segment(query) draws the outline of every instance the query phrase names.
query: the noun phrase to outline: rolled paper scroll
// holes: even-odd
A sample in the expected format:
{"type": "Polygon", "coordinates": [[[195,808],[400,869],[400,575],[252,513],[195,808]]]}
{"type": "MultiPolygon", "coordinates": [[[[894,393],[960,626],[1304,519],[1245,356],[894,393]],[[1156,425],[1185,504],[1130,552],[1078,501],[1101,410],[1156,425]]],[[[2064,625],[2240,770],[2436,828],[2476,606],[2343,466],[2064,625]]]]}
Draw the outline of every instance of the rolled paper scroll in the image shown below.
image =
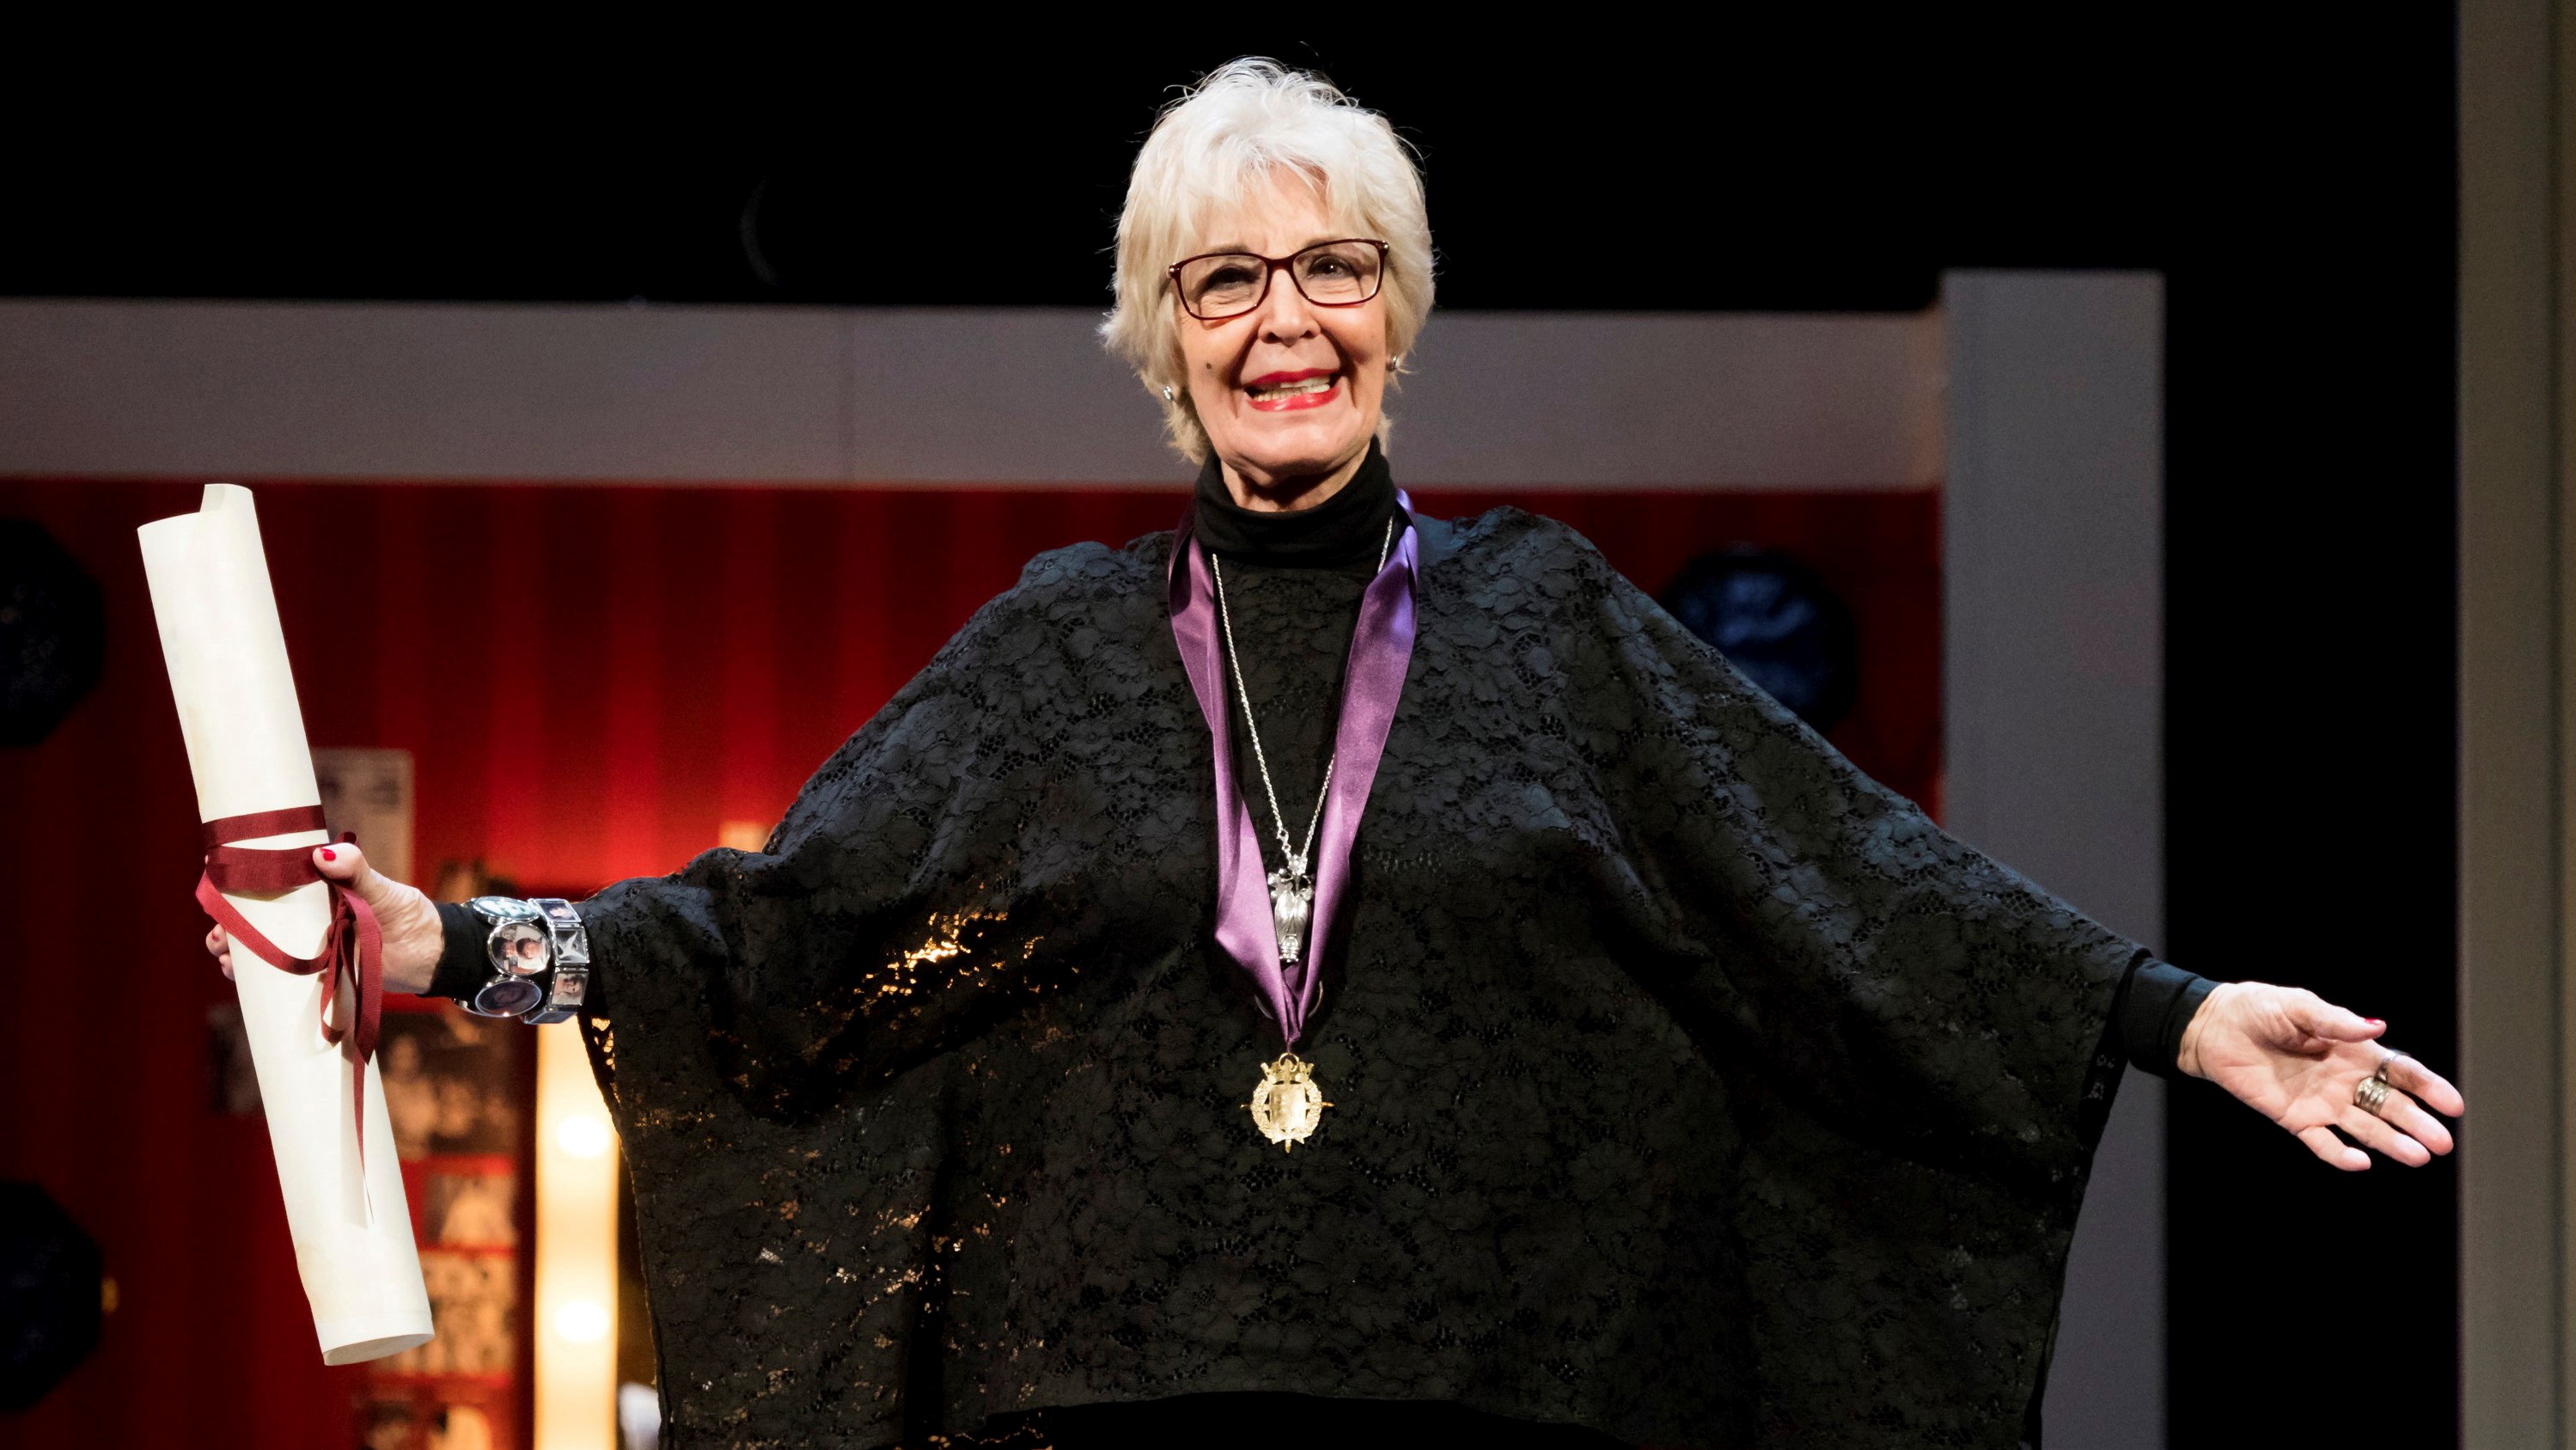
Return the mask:
{"type": "MultiPolygon", "coordinates": [[[[355,992],[333,1001],[343,977],[332,970],[293,975],[238,947],[233,954],[236,983],[297,1259],[326,1364],[350,1364],[388,1356],[429,1341],[433,1328],[379,1074],[371,1061],[354,1073],[352,1033],[334,1041],[327,1022],[355,1018],[355,992]]],[[[236,485],[206,487],[199,512],[145,524],[139,531],[145,569],[204,823],[319,807],[320,798],[250,492],[236,485]]],[[[320,958],[339,915],[330,886],[316,879],[281,891],[223,891],[219,899],[279,951],[296,958],[320,958]]],[[[226,842],[240,848],[310,847],[327,841],[326,832],[311,828],[226,842]]]]}

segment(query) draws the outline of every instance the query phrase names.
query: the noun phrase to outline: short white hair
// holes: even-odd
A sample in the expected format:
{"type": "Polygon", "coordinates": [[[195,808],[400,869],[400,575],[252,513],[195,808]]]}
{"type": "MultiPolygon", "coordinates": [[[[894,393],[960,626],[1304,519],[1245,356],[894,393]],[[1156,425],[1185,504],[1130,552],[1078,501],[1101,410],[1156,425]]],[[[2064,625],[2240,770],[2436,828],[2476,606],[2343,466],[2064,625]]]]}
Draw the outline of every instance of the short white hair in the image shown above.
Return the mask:
{"type": "Polygon", "coordinates": [[[1100,328],[1107,346],[1130,365],[1164,408],[1166,431],[1175,449],[1194,463],[1204,461],[1210,444],[1191,404],[1167,269],[1204,239],[1204,229],[1243,204],[1253,185],[1283,166],[1308,180],[1340,228],[1389,243],[1388,268],[1381,295],[1387,315],[1390,385],[1428,317],[1433,302],[1433,258],[1422,179],[1412,153],[1384,117],[1357,104],[1323,76],[1248,56],[1213,70],[1165,109],[1138,154],[1117,229],[1113,308],[1100,328]]]}

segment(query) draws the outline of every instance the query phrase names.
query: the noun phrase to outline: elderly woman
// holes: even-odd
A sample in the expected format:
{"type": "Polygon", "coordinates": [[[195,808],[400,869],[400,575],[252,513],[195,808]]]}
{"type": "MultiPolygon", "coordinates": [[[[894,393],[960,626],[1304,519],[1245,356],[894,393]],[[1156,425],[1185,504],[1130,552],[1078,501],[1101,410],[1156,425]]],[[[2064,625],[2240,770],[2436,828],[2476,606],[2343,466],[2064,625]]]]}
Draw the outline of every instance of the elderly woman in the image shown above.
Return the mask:
{"type": "MultiPolygon", "coordinates": [[[[2344,1169],[2447,1153],[2460,1095],[2431,1071],[2374,1045],[2384,1028],[2296,989],[2193,978],[2045,895],[1859,773],[1558,524],[1508,508],[1454,523],[1413,514],[1389,473],[1384,398],[1432,308],[1432,254],[1418,172],[1387,124],[1316,77],[1249,60],[1216,71],[1166,112],[1139,154],[1120,227],[1109,343],[1135,367],[1200,479],[1176,533],[1044,554],[816,772],[762,852],[710,851],[673,877],[618,883],[577,908],[590,959],[586,1024],[631,1165],[671,1445],[1374,1443],[2008,1445],[2033,1432],[2067,1250],[2093,1146],[2124,1064],[2215,1081],[2344,1169]]],[[[437,908],[340,847],[324,867],[376,904],[397,984],[538,1016],[571,1010],[573,972],[518,973],[516,902],[437,908]]]]}

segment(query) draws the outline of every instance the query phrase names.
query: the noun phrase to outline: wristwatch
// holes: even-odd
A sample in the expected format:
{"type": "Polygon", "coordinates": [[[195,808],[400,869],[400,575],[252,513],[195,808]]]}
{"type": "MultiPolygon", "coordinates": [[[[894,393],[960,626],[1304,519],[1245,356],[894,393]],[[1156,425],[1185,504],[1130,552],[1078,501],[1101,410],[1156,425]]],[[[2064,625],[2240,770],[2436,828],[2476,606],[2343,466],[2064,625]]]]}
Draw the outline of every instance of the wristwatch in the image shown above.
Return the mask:
{"type": "Polygon", "coordinates": [[[523,1014],[523,1020],[534,1026],[565,1021],[579,1013],[586,998],[590,959],[585,928],[572,902],[559,898],[539,898],[526,903],[537,912],[549,937],[553,970],[543,1004],[523,1014]]]}
{"type": "Polygon", "coordinates": [[[490,1017],[521,1017],[545,1005],[547,990],[538,979],[550,964],[552,938],[538,909],[526,902],[497,895],[472,898],[464,904],[491,927],[485,945],[492,976],[463,1005],[471,1012],[490,1017]]]}

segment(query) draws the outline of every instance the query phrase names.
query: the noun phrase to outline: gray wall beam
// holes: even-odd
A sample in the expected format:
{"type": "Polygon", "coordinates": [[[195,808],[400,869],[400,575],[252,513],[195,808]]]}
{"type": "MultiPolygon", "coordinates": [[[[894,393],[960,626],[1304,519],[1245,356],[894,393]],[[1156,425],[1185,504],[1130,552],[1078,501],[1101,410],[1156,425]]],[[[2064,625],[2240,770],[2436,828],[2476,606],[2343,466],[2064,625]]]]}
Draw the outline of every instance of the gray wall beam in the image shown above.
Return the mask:
{"type": "Polygon", "coordinates": [[[2459,237],[2459,948],[2462,1088],[2472,1106],[2461,1135],[2462,1443],[2478,1450],[2570,1445],[2567,1390],[2576,1379],[2568,1336],[2567,1179],[2569,998],[2561,986],[2567,959],[2567,660],[2566,371],[2566,56],[2568,6],[2555,0],[2464,0],[2459,12],[2461,218],[2459,237]]]}
{"type": "MultiPolygon", "coordinates": [[[[1159,441],[1158,405],[1099,346],[1093,313],[1063,309],[847,310],[645,306],[361,305],[0,300],[0,474],[369,479],[1053,485],[1179,483],[1189,472],[1159,441]]],[[[1938,316],[1443,314],[1434,317],[1390,406],[1401,475],[1411,485],[1715,488],[1916,488],[1937,486],[1942,461],[1938,316]]]]}
{"type": "MultiPolygon", "coordinates": [[[[1944,505],[1946,816],[1949,828],[2113,929],[2160,950],[2164,924],[2162,757],[2163,285],[2155,274],[1961,272],[1945,279],[1950,434],[1944,505]]],[[[2044,1416],[2048,1443],[2087,1450],[2147,1450],[2164,1445],[2162,1082],[2132,1070],[2119,1091],[2078,1226],[2044,1416]]]]}

